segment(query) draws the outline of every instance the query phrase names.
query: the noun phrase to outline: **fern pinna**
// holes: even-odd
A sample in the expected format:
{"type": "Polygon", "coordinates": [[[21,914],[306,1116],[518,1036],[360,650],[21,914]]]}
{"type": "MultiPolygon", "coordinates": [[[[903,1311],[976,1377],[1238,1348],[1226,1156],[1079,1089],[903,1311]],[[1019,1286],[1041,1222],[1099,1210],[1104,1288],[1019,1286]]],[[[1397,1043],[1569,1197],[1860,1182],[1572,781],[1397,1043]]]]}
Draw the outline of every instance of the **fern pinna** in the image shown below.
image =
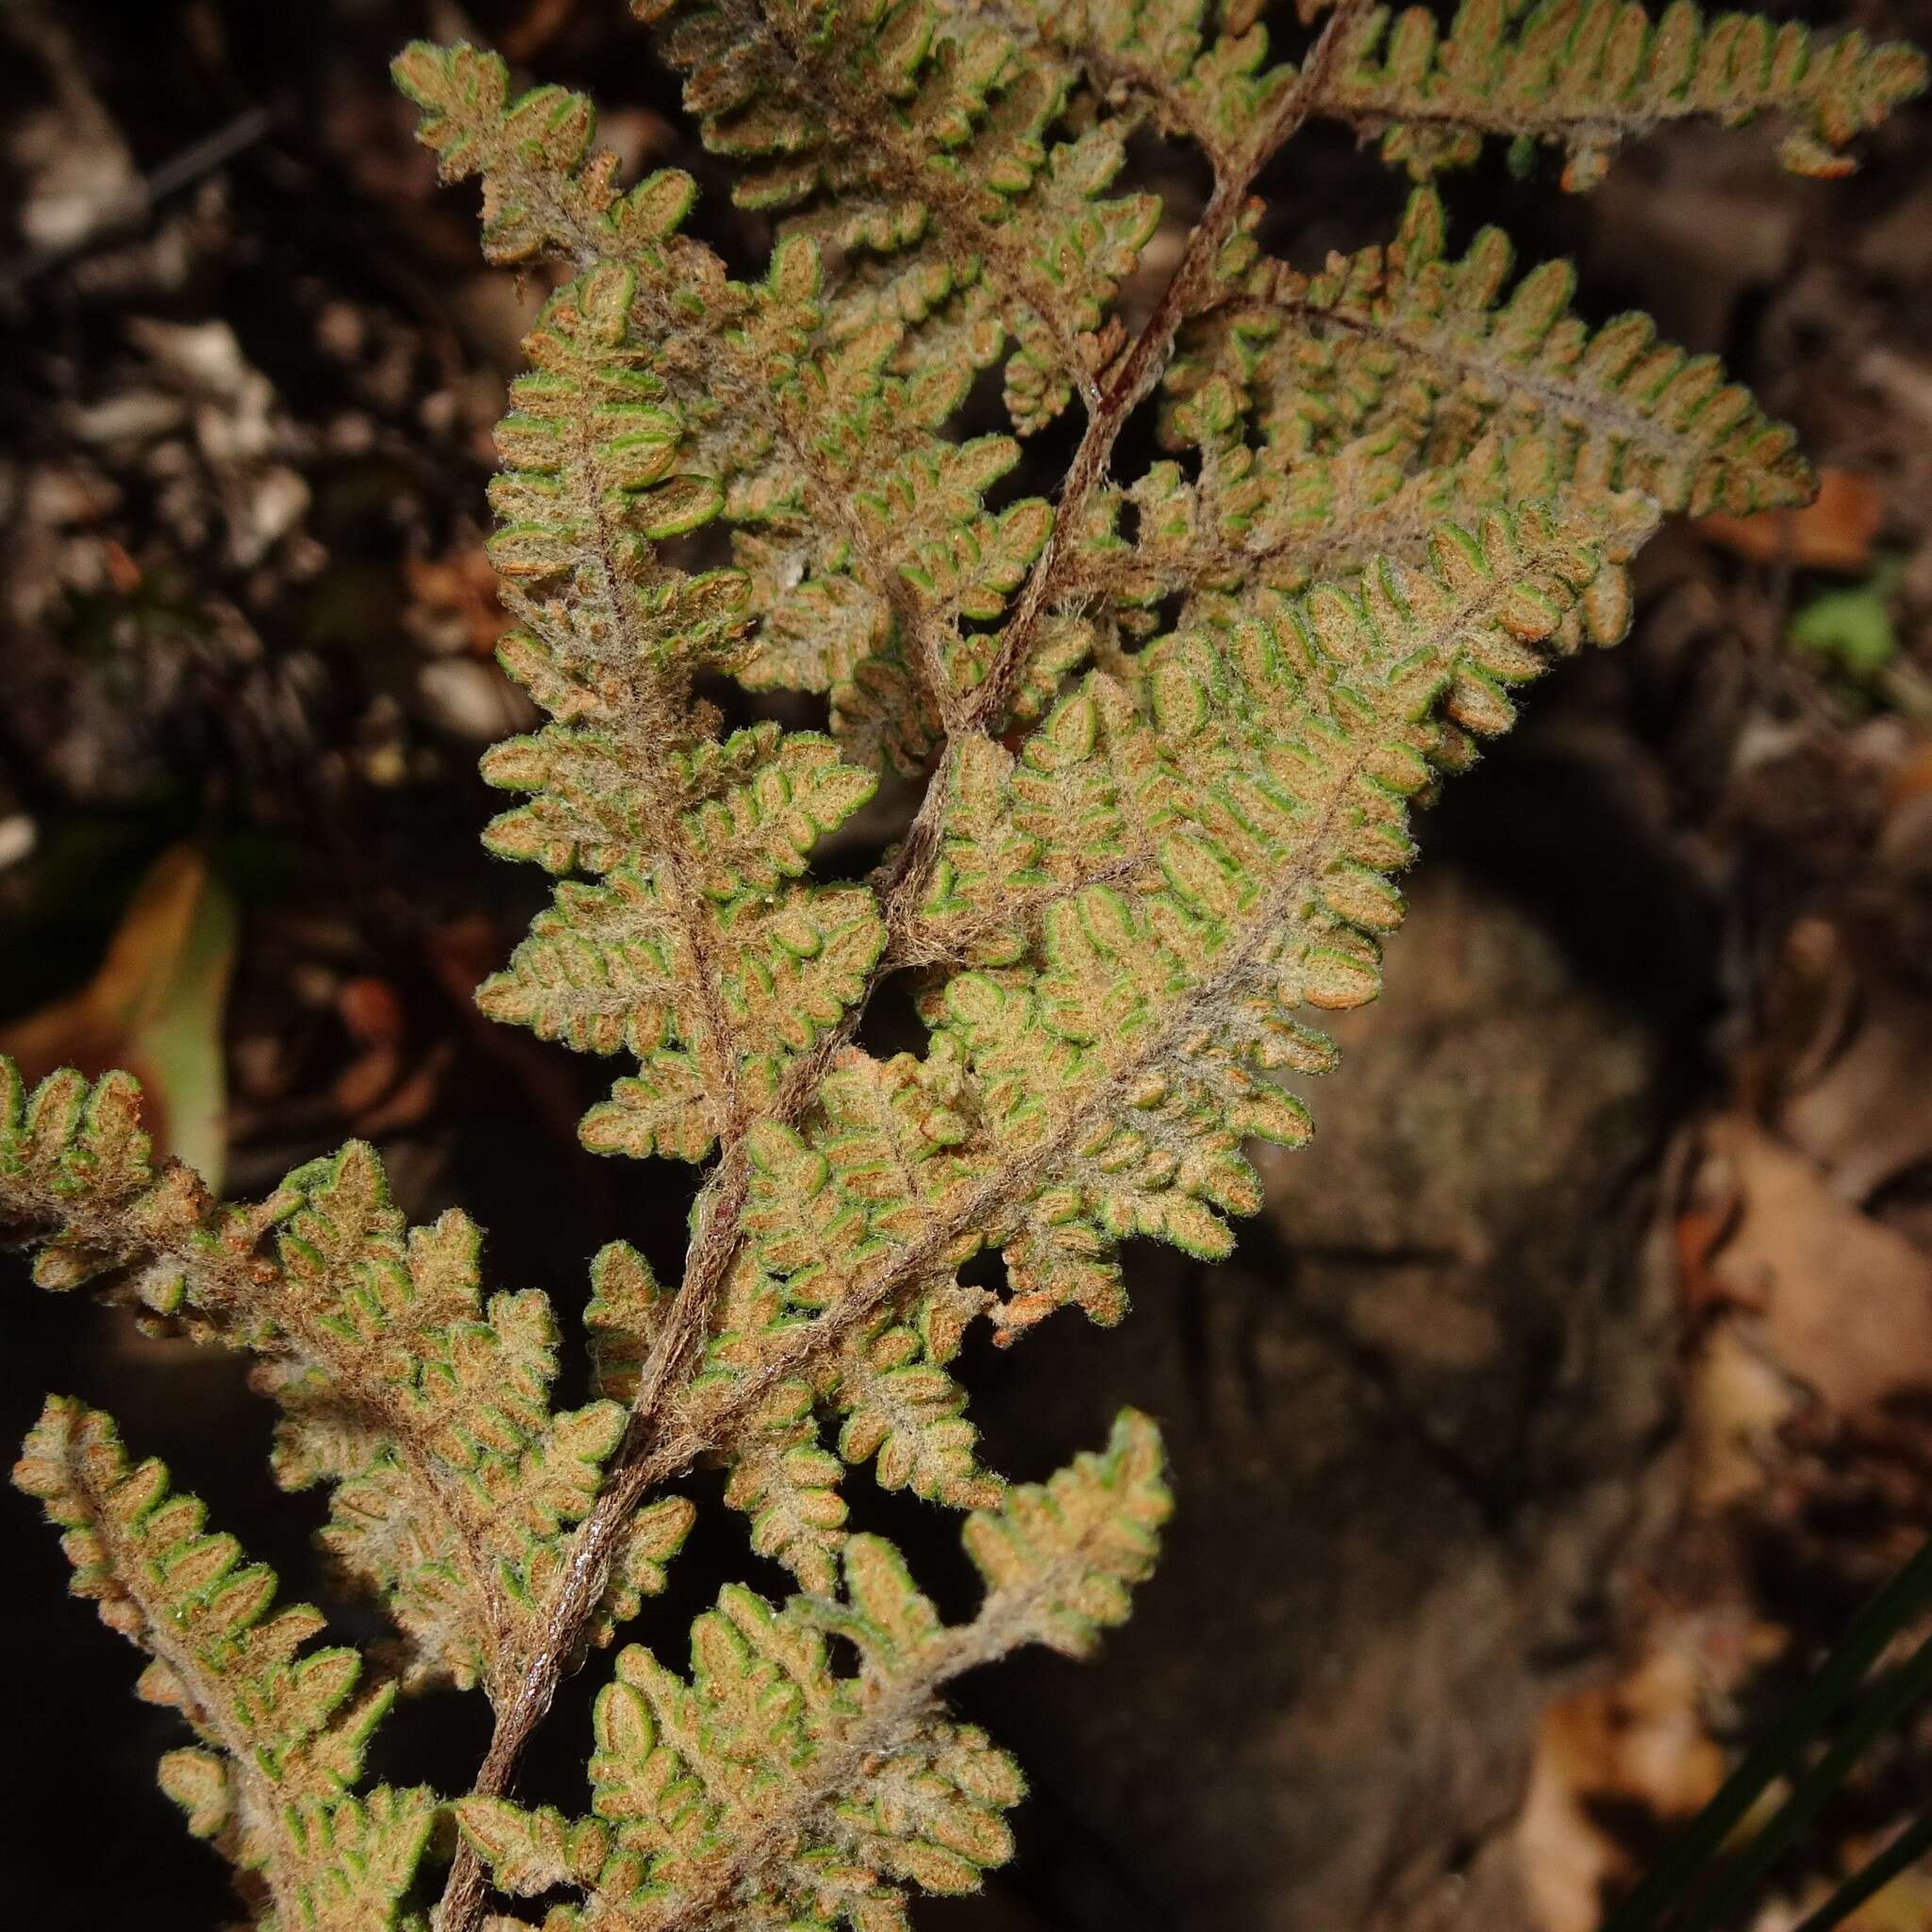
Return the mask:
{"type": "Polygon", "coordinates": [[[1567,267],[1517,268],[1494,230],[1455,247],[1430,178],[1502,137],[1588,188],[1622,141],[1689,114],[1780,123],[1787,165],[1824,174],[1924,76],[1912,51],[1634,0],[1468,0],[1455,19],[1313,0],[1300,59],[1279,60],[1249,0],[640,0],[699,129],[776,235],[764,274],[740,282],[686,225],[695,188],[675,170],[624,187],[583,98],[546,87],[517,96],[493,55],[415,45],[395,65],[448,179],[481,179],[487,256],[558,273],[502,425],[492,554],[515,624],[501,659],[551,722],[490,752],[485,774],[516,799],[484,838],[558,875],[554,903],[478,996],[487,1013],[619,1063],[581,1138],[599,1154],[708,1164],[677,1285],[620,1244],[591,1262],[594,1390],[560,1407],[557,1324],[542,1293],[485,1291],[469,1219],[408,1229],[366,1146],[300,1168],[260,1204],[221,1207],[178,1165],[154,1163],[125,1076],[0,1092],[0,1219],[52,1290],[92,1282],[174,1330],[251,1351],[280,1411],[277,1478],[332,1491],[323,1542],[397,1626],[379,1671],[319,1632],[153,1462],[130,1464],[105,1416],[53,1399],[17,1473],[65,1532],[76,1590],[151,1657],[140,1691],[178,1709],[200,1740],[164,1759],[162,1784],[229,1858],[262,1924],[329,1932],[534,1924],[503,1901],[548,1898],[547,1928],[901,1926],[911,1892],[968,1890],[1008,1854],[1019,1768],[941,1700],[950,1678],[1030,1641],[1077,1654],[1125,1615],[1169,1506],[1154,1424],[1124,1414],[1108,1446],[1035,1486],[985,1467],[953,1364],[974,1322],[1008,1343],[1066,1304],[1110,1324],[1126,1309],[1119,1244],[1140,1235],[1220,1257],[1258,1195],[1243,1141],[1304,1140],[1308,1116],[1285,1079],[1328,1070],[1319,1015],[1373,998],[1415,806],[1513,719],[1515,688],[1628,625],[1627,561],[1660,512],[1790,505],[1811,488],[1791,439],[1718,368],[1626,316],[1594,332],[1571,312],[1567,267]],[[689,1674],[634,1640],[603,1663],[582,1817],[516,1804],[518,1760],[562,1676],[640,1617],[693,1520],[679,1476],[721,1463],[749,1546],[797,1580],[783,1605],[734,1584],[691,1626],[689,1674]],[[1312,119],[1353,126],[1417,183],[1388,242],[1303,275],[1262,247],[1257,175],[1312,119]],[[440,1680],[482,1690],[496,1730],[468,1796],[360,1785],[363,1748],[397,1694],[440,1680]],[[848,1526],[841,1475],[851,1463],[959,1512],[987,1593],[972,1622],[943,1625],[890,1544],[848,1526]],[[1135,132],[1193,143],[1213,189],[1137,328],[1121,312],[1160,210],[1121,182],[1135,132]],[[890,772],[924,780],[923,802],[863,884],[816,879],[812,852],[890,772]],[[824,694],[827,732],[724,727],[696,680],[824,694]],[[869,998],[903,974],[928,1028],[924,1050],[883,1059],[854,1043],[869,998]],[[1073,455],[1051,500],[1009,489],[1024,439],[1071,414],[1073,455]],[[959,433],[968,390],[994,371],[1010,433],[959,433]],[[1165,453],[1125,475],[1118,439],[1146,410],[1165,453]]]}

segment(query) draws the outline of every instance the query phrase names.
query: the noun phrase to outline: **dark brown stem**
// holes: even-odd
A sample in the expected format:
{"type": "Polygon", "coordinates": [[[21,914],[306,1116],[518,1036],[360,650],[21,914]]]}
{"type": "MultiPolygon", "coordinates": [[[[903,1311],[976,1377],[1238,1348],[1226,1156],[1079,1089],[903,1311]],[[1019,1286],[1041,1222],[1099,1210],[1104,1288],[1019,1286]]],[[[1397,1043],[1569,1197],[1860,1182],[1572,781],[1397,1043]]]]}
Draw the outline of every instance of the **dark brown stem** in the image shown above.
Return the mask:
{"type": "MultiPolygon", "coordinates": [[[[1244,156],[1217,163],[1215,188],[1152,314],[1105,387],[1067,473],[1052,530],[1004,633],[991,667],[973,695],[962,723],[967,730],[985,730],[1004,714],[1024,668],[1041,622],[1064,587],[1074,540],[1126,422],[1161,377],[1180,327],[1202,302],[1215,259],[1235,227],[1253,179],[1307,119],[1329,75],[1341,44],[1366,0],[1352,0],[1336,10],[1315,44],[1298,78],[1244,156]]],[[[950,787],[944,767],[930,787],[881,889],[889,932],[900,937],[922,898],[940,848],[950,787]]]]}
{"type": "Polygon", "coordinates": [[[1006,711],[1049,604],[1060,591],[1072,544],[1124,425],[1162,376],[1179,329],[1202,302],[1217,257],[1235,228],[1254,178],[1311,114],[1361,5],[1351,3],[1336,9],[1274,115],[1242,156],[1217,162],[1215,188],[1151,317],[1106,385],[1068,471],[1053,529],[1001,640],[999,651],[966,716],[968,728],[985,729],[1006,711]]]}

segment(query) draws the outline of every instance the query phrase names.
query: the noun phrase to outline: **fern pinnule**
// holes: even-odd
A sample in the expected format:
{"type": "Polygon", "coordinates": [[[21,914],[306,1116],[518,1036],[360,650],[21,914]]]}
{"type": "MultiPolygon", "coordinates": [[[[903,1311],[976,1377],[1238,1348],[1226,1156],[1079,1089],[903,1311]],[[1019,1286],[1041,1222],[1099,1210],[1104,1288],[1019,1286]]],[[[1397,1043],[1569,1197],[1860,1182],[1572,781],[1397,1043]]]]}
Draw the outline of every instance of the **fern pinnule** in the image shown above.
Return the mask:
{"type": "Polygon", "coordinates": [[[156,1459],[130,1465],[111,1420],[68,1398],[50,1397],[12,1474],[61,1529],[75,1594],[94,1600],[104,1622],[151,1656],[137,1694],[182,1714],[202,1743],[166,1754],[159,1779],[197,1837],[211,1839],[244,1872],[260,1873],[275,1907],[316,1932],[380,1932],[422,1924],[400,1910],[434,1826],[439,1803],[427,1789],[379,1787],[355,1796],[369,1739],[394,1698],[393,1684],[359,1693],[363,1661],[351,1647],[307,1648],[324,1623],[307,1605],[273,1609],[276,1578],[262,1565],[246,1563],[233,1537],[208,1532],[200,1502],[172,1490],[167,1470],[156,1459]]]}
{"type": "Polygon", "coordinates": [[[1850,143],[1924,86],[1924,62],[1918,51],[1895,42],[1874,47],[1857,29],[1821,46],[1800,23],[1728,11],[1709,21],[1692,0],[1674,0],[1656,18],[1634,0],[1463,0],[1446,36],[1427,8],[1373,8],[1353,28],[1324,109],[1380,137],[1380,154],[1419,179],[1474,160],[1488,136],[1564,149],[1563,187],[1582,192],[1600,182],[1618,145],[1665,122],[1705,116],[1733,126],[1768,113],[1789,124],[1777,153],[1785,167],[1806,175],[1836,175],[1851,170],[1850,143]]]}

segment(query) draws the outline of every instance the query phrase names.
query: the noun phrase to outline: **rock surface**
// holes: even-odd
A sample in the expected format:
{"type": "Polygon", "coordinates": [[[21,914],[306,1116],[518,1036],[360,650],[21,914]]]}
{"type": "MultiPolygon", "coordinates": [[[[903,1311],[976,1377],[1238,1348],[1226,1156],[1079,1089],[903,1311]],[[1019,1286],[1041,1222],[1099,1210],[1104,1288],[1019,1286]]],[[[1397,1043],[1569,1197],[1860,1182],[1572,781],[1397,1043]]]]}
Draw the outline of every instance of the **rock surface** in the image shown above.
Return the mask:
{"type": "Polygon", "coordinates": [[[1131,1401],[1159,1415],[1174,1457],[1180,1506],[1160,1573],[1096,1670],[1029,1658],[974,1690],[968,1701],[1030,1767],[1036,1792],[1010,1903],[1068,1932],[1239,1927],[1507,1931],[1524,1923],[1506,1832],[1521,1806],[1539,1712],[1574,1665],[1600,1644],[1616,1563],[1645,1537],[1670,1426],[1671,1290],[1649,1242],[1662,1123],[1655,1049],[1644,1028],[1578,985],[1551,942],[1519,912],[1451,873],[1423,873],[1409,924],[1390,949],[1388,998],[1338,1026],[1345,1066],[1310,1094],[1318,1134],[1307,1152],[1266,1158],[1268,1205],[1230,1264],[1210,1270],[1138,1255],[1136,1310],[1117,1335],[1058,1325],[973,1377],[995,1464],[1030,1474],[1099,1433],[1111,1404],[1131,1401]]]}

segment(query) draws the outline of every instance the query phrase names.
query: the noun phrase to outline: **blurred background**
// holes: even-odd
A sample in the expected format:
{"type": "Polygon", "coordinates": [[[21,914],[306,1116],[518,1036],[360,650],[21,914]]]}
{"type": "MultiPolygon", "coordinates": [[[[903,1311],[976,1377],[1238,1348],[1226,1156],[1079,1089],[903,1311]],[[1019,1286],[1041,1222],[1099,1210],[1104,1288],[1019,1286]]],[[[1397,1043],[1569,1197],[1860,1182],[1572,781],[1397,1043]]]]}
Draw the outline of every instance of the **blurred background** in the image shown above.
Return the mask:
{"type": "MultiPolygon", "coordinates": [[[[1449,183],[1452,205],[1503,221],[1531,258],[1574,254],[1593,319],[1640,305],[1693,349],[1715,349],[1801,432],[1824,478],[1808,510],[1673,527],[1643,558],[1634,641],[1553,677],[1519,731],[1435,815],[1383,1005],[1348,1018],[1312,1151],[1270,1159],[1268,1208],[1212,1275],[1160,1249],[1139,1257],[1136,1315],[1106,1336],[1062,1317],[1022,1349],[965,1365],[993,1467],[1038,1477],[1134,1401],[1164,1421],[1182,1502],[1162,1571],[1097,1667],[1025,1658],[964,1693],[1035,1778],[1016,1866],[925,1923],[1000,1931],[1580,1932],[1714,1786],[1860,1600],[1932,1526],[1932,119],[1924,103],[1886,126],[1848,183],[1794,180],[1753,137],[1690,129],[1627,153],[1588,201],[1491,166],[1449,183]]],[[[491,1281],[582,1305],[586,1257],[621,1234],[675,1275],[691,1176],[582,1156],[574,1124],[607,1070],[479,1019],[469,998],[541,903],[541,879],[484,857],[477,751],[530,716],[491,658],[502,623],[480,546],[490,427],[545,285],[482,267],[469,194],[439,192],[385,69],[413,34],[491,42],[525,74],[591,89],[625,160],[692,168],[708,231],[741,271],[766,244],[675,121],[675,92],[615,0],[3,0],[0,59],[0,1046],[27,1069],[133,1067],[163,1144],[243,1195],[352,1134],[375,1141],[413,1217],[460,1203],[486,1224],[491,1281]]],[[[66,1570],[33,1505],[5,1493],[0,1875],[10,1910],[40,1932],[199,1931],[233,1917],[224,1874],[153,1785],[175,1722],[131,1700],[134,1653],[62,1595],[66,1570]]],[[[49,1388],[101,1403],[307,1593],[319,1498],[275,1498],[265,1474],[270,1418],[233,1363],[27,1289],[8,1258],[0,1423],[16,1441],[49,1388]]],[[[1774,1932],[1932,1798],[1932,1720],[1874,1753],[1752,1921],[1774,1932]]],[[[1271,171],[1270,242],[1303,264],[1387,233],[1404,189],[1338,134],[1316,132],[1271,171]]],[[[714,1512],[640,1632],[668,1644],[724,1574],[783,1590],[714,1512]]],[[[487,1730],[479,1698],[426,1699],[384,1771],[461,1784],[487,1730]]],[[[899,1498],[856,1501],[942,1593],[964,1588],[950,1527],[899,1498]]],[[[590,1685],[578,1683],[552,1719],[526,1789],[575,1804],[590,1685]]],[[[1924,0],[1861,0],[1807,16],[1932,42],[1924,0]]],[[[1171,201],[1152,267],[1171,261],[1202,183],[1151,152],[1135,164],[1171,201]]],[[[1909,1876],[1853,1923],[1870,1932],[1932,1927],[1932,1874],[1909,1876]]],[[[891,791],[834,858],[862,869],[905,808],[891,791]]]]}

